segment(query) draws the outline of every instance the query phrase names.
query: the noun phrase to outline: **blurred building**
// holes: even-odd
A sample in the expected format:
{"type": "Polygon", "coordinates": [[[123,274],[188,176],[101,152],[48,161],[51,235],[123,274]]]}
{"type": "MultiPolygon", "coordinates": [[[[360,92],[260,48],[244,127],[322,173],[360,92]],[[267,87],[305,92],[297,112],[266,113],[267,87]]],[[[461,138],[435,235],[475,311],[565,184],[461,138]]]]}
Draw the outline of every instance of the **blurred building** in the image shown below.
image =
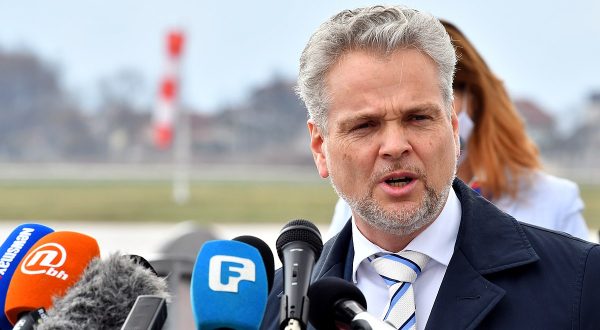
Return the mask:
{"type": "Polygon", "coordinates": [[[590,93],[583,107],[583,111],[577,113],[580,117],[579,124],[570,135],[558,141],[546,154],[556,166],[560,167],[563,175],[574,179],[579,182],[592,183],[600,183],[600,90],[590,93]]]}
{"type": "Polygon", "coordinates": [[[545,111],[537,104],[531,100],[527,99],[519,99],[514,102],[519,113],[523,116],[526,126],[527,131],[530,136],[541,149],[546,149],[546,147],[553,144],[557,138],[556,123],[554,118],[545,111]]]}
{"type": "Polygon", "coordinates": [[[596,125],[600,124],[600,90],[596,90],[589,95],[588,101],[586,105],[584,115],[586,125],[596,125]]]}

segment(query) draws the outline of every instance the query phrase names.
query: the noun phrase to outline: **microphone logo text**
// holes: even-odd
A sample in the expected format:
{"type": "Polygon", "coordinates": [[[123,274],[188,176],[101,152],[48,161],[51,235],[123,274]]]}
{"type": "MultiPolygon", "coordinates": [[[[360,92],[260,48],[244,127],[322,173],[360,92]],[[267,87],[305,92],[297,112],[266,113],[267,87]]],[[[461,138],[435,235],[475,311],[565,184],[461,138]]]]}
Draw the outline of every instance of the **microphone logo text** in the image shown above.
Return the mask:
{"type": "Polygon", "coordinates": [[[239,284],[242,281],[248,281],[255,282],[256,278],[255,269],[255,264],[252,260],[233,256],[221,255],[214,255],[209,262],[209,286],[211,290],[216,291],[237,293],[239,284]]]}
{"type": "Polygon", "coordinates": [[[21,251],[23,247],[27,242],[31,235],[36,229],[30,228],[23,228],[19,234],[18,234],[13,242],[0,259],[0,275],[4,276],[11,264],[21,251]]]}
{"type": "Polygon", "coordinates": [[[38,247],[27,255],[23,261],[21,268],[21,273],[32,275],[43,274],[65,280],[69,277],[63,270],[58,271],[57,269],[64,265],[67,257],[66,250],[60,244],[54,243],[47,243],[38,247]]]}

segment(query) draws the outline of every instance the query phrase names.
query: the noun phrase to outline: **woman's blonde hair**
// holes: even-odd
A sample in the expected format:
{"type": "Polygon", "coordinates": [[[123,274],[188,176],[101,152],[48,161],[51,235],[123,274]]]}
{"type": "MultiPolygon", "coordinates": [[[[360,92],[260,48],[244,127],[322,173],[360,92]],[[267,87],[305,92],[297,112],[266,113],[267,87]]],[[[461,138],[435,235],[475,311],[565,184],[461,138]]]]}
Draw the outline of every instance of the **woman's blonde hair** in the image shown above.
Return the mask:
{"type": "Polygon", "coordinates": [[[510,99],[502,81],[495,76],[473,46],[460,30],[450,23],[441,20],[454,45],[458,59],[454,84],[455,89],[467,89],[471,93],[472,119],[474,123],[474,129],[467,145],[468,153],[464,161],[472,170],[480,185],[483,195],[491,199],[496,199],[506,194],[514,198],[518,195],[519,186],[534,170],[541,167],[537,146],[527,135],[524,123],[510,99]]]}

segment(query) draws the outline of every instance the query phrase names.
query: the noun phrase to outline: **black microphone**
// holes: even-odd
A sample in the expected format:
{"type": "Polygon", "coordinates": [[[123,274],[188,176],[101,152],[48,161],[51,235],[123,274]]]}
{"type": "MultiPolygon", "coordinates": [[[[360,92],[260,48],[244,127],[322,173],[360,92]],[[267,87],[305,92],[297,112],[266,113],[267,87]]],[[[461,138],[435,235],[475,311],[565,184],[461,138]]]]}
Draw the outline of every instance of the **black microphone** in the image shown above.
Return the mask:
{"type": "Polygon", "coordinates": [[[106,260],[96,259],[89,264],[78,281],[62,297],[55,299],[53,306],[48,311],[48,317],[35,329],[42,330],[75,329],[119,329],[124,323],[138,296],[145,295],[154,295],[164,298],[168,298],[167,287],[165,281],[154,274],[138,257],[124,256],[115,253],[109,256],[106,260]]]}
{"type": "Polygon", "coordinates": [[[389,330],[396,329],[390,324],[380,320],[366,311],[366,300],[362,292],[353,284],[340,278],[334,277],[325,277],[315,282],[309,287],[308,296],[311,302],[312,302],[309,315],[310,322],[317,329],[341,329],[364,330],[389,330]]]}
{"type": "Polygon", "coordinates": [[[274,260],[273,255],[269,246],[262,240],[256,237],[248,235],[243,235],[232,239],[252,246],[257,249],[260,254],[264,264],[267,278],[268,292],[270,292],[273,284],[275,266],[274,265],[274,260]]]}
{"type": "Polygon", "coordinates": [[[313,267],[315,262],[319,257],[322,251],[323,245],[320,233],[317,227],[312,222],[305,220],[299,219],[288,222],[282,229],[276,243],[277,253],[283,265],[283,269],[284,291],[281,297],[280,324],[280,330],[293,330],[306,329],[306,325],[308,320],[309,306],[309,301],[307,293],[313,267]]]}
{"type": "Polygon", "coordinates": [[[12,330],[34,330],[38,324],[47,318],[46,310],[42,307],[39,308],[24,314],[20,316],[18,320],[15,324],[12,330]]]}
{"type": "Polygon", "coordinates": [[[149,261],[148,261],[144,258],[142,256],[131,254],[127,254],[122,256],[124,258],[129,258],[134,263],[139,265],[147,269],[154,274],[154,275],[159,276],[155,269],[152,266],[149,261]]]}
{"type": "Polygon", "coordinates": [[[167,316],[167,310],[166,299],[163,297],[152,295],[142,295],[137,297],[135,303],[120,330],[161,330],[165,323],[167,316]]]}

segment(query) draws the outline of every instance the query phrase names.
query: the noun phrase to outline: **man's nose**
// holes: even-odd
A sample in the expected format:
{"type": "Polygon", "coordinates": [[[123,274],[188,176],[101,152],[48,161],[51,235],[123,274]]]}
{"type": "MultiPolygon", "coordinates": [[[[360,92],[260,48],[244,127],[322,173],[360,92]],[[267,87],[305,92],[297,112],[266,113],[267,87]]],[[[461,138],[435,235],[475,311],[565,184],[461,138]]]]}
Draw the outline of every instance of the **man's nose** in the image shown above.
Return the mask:
{"type": "Polygon", "coordinates": [[[387,125],[383,130],[381,136],[379,155],[383,158],[388,159],[394,159],[401,158],[405,154],[411,151],[412,147],[409,141],[406,130],[400,125],[394,125],[387,125]]]}

